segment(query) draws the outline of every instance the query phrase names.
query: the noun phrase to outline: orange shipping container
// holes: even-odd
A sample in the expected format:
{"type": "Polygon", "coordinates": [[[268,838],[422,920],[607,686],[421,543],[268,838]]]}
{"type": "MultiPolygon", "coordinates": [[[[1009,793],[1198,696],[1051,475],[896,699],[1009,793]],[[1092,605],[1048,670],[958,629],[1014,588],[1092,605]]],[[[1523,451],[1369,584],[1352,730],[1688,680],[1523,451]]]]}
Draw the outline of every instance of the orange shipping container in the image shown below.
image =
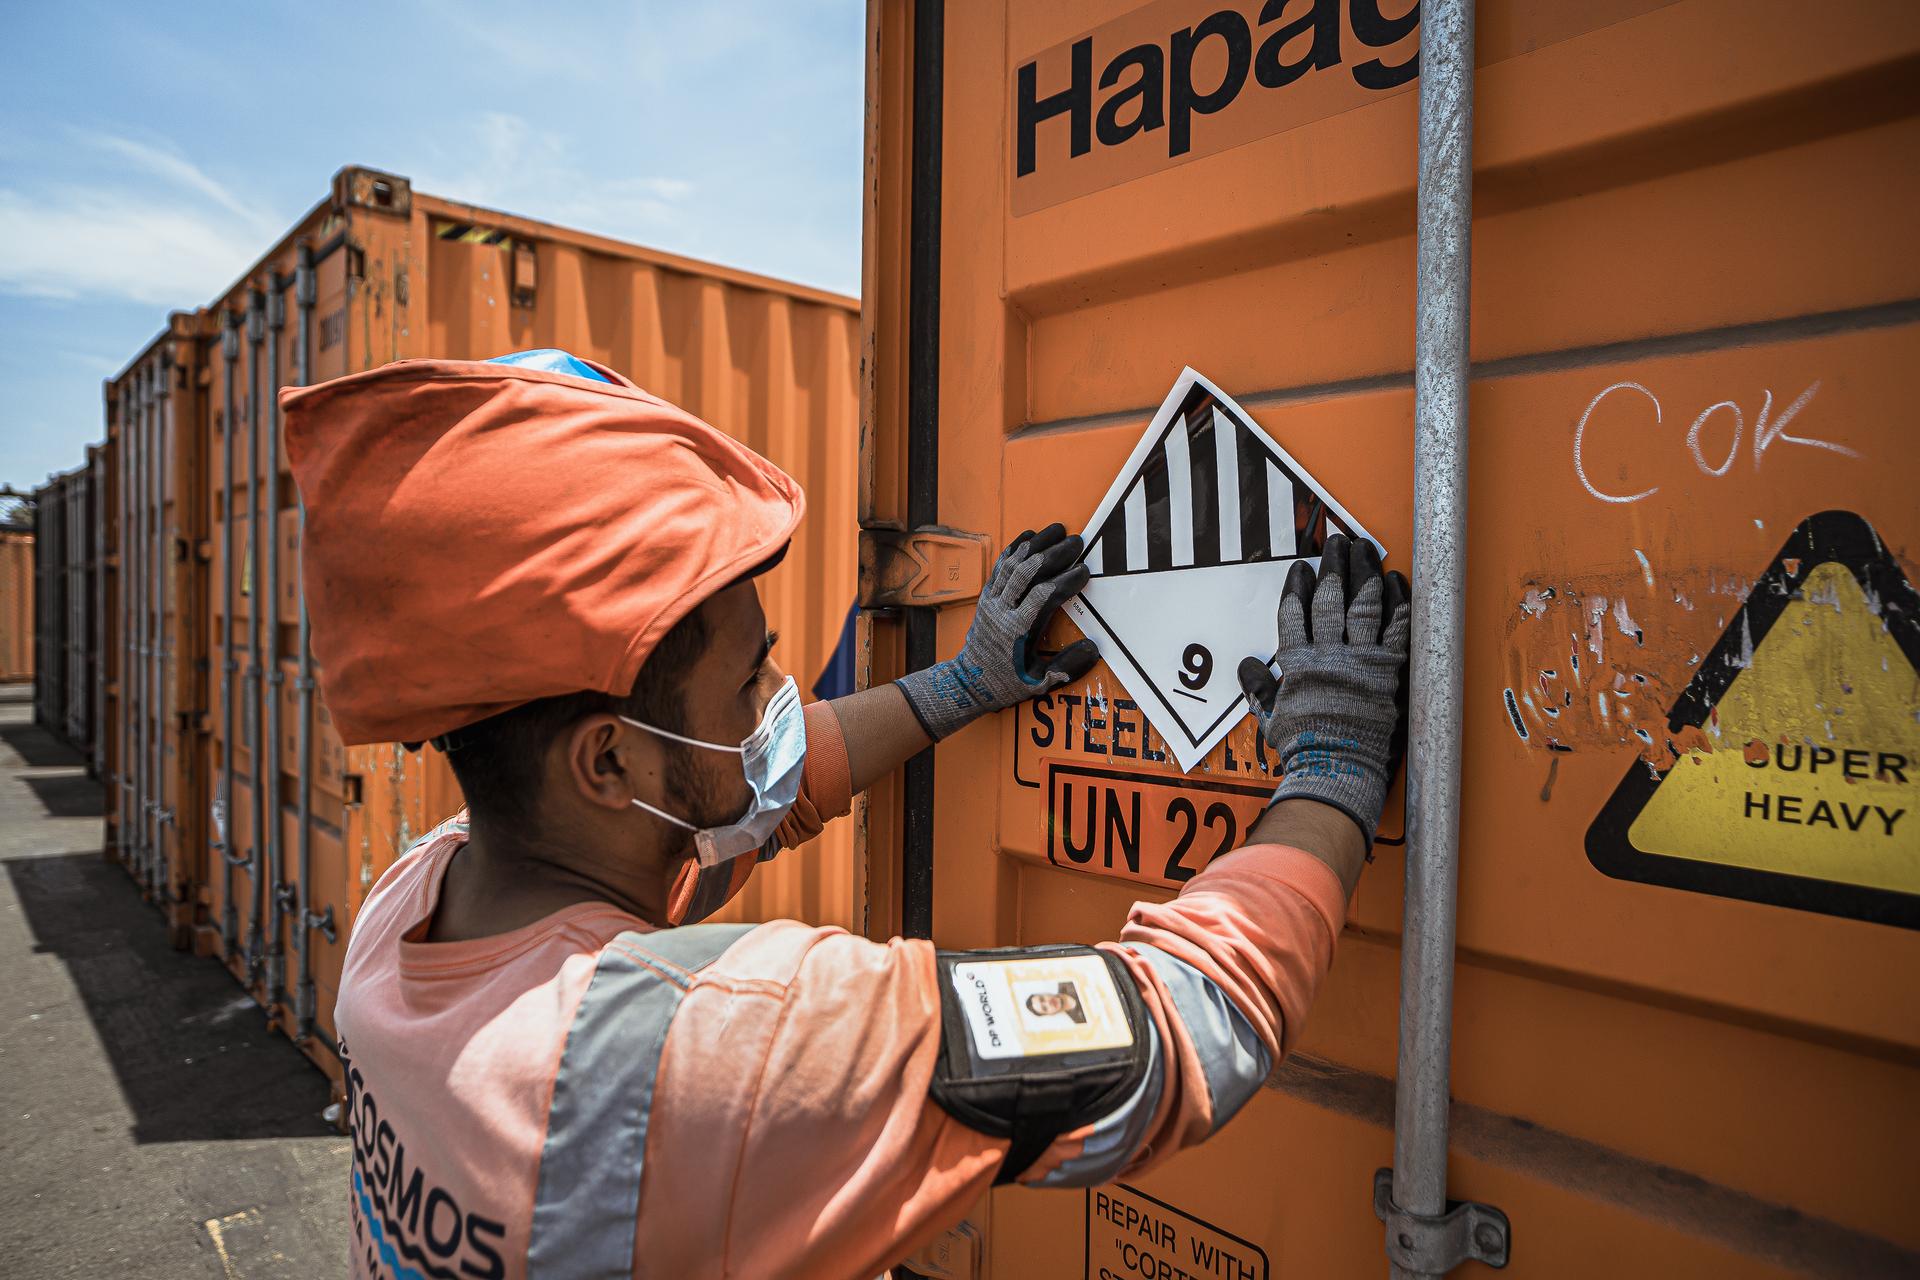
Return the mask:
{"type": "Polygon", "coordinates": [[[2,529],[0,533],[0,682],[17,682],[35,679],[35,652],[37,633],[35,626],[36,577],[33,534],[25,529],[2,529]]]}
{"type": "MultiPolygon", "coordinates": [[[[1919,466],[1905,427],[1920,386],[1920,259],[1910,246],[1920,175],[1920,7],[1883,0],[1814,8],[1765,0],[1483,0],[1478,35],[1465,634],[1464,772],[1449,1194],[1506,1212],[1515,1276],[1853,1276],[1920,1272],[1920,1226],[1906,1175],[1920,1137],[1920,737],[1919,466]]],[[[1185,366],[1208,375],[1406,566],[1411,544],[1418,10],[1406,4],[1108,0],[1071,6],[874,0],[870,7],[861,518],[875,562],[912,530],[954,558],[955,582],[922,583],[920,602],[963,604],[988,554],[1024,527],[1087,521],[1185,366]]],[[[1157,679],[1230,680],[1240,652],[1178,666],[1112,669],[959,735],[870,799],[870,931],[910,928],[950,948],[1097,940],[1240,839],[1274,784],[1247,722],[1184,774],[1141,709],[1157,679]]],[[[1290,1064],[1218,1139],[1130,1184],[1081,1195],[998,1190],[937,1248],[943,1273],[983,1276],[1362,1276],[1384,1271],[1374,1172],[1392,1163],[1404,865],[1397,795],[1319,1003],[1290,1064]]],[[[962,606],[864,621],[872,683],[959,649],[970,613],[962,606]]],[[[1144,528],[1137,553],[1165,584],[1224,548],[1157,550],[1144,528]]],[[[1323,528],[1299,506],[1256,536],[1312,540],[1323,528]]]]}
{"type": "MultiPolygon", "coordinates": [[[[792,551],[760,587],[784,663],[805,686],[824,671],[854,598],[857,310],[851,299],[414,192],[404,177],[351,168],[337,175],[328,196],[207,309],[185,317],[121,380],[129,386],[111,402],[153,413],[147,366],[173,369],[169,404],[192,406],[174,439],[167,518],[178,566],[168,600],[191,599],[204,630],[194,633],[204,684],[166,686],[175,722],[205,741],[186,772],[165,781],[170,822],[200,832],[191,915],[198,948],[220,956],[310,1056],[333,1071],[333,1002],[348,933],[369,888],[401,851],[460,806],[457,786],[439,753],[391,745],[346,749],[332,731],[306,652],[299,583],[300,507],[280,443],[276,391],[411,357],[481,359],[524,348],[558,347],[610,365],[762,451],[803,483],[810,508],[792,551]]],[[[763,869],[727,914],[739,920],[791,916],[830,924],[853,922],[852,833],[845,829],[763,869]]]]}
{"type": "Polygon", "coordinates": [[[203,478],[205,392],[196,314],[176,311],[163,331],[106,385],[107,453],[115,462],[112,509],[103,523],[112,529],[118,554],[112,595],[104,598],[110,633],[117,647],[104,655],[118,689],[106,731],[115,765],[107,804],[108,846],[166,915],[176,946],[187,946],[201,909],[201,894],[207,875],[206,728],[202,712],[206,701],[206,514],[203,478]]]}

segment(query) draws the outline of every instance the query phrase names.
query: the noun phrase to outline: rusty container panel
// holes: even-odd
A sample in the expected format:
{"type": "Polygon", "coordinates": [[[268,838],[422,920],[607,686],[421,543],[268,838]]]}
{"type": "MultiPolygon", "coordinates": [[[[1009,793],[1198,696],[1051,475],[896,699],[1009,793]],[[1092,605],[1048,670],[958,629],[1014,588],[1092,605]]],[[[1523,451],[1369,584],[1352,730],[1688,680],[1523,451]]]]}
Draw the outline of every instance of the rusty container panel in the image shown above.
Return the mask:
{"type": "MultiPolygon", "coordinates": [[[[827,667],[854,596],[857,310],[852,300],[424,195],[398,176],[351,168],[336,175],[331,194],[200,316],[197,344],[205,372],[199,481],[207,516],[205,808],[211,849],[202,923],[205,949],[215,952],[314,1060],[337,1076],[331,1016],[350,926],[373,884],[404,850],[461,806],[459,790],[441,755],[390,744],[346,749],[338,740],[316,687],[308,701],[310,763],[302,773],[298,497],[276,438],[276,390],[412,357],[476,359],[548,345],[607,363],[765,452],[806,487],[810,510],[787,560],[761,584],[771,625],[782,633],[779,656],[806,686],[827,667]],[[234,461],[227,474],[229,419],[234,461]]],[[[844,831],[766,867],[731,910],[736,918],[790,915],[827,923],[853,921],[852,835],[844,831]]]]}
{"type": "Polygon", "coordinates": [[[0,529],[0,683],[35,681],[36,708],[40,702],[35,656],[38,636],[35,608],[38,582],[34,534],[26,529],[0,529]]]}
{"type": "MultiPolygon", "coordinates": [[[[1920,1265],[1920,1230],[1901,1176],[1920,1137],[1920,1008],[1907,989],[1920,961],[1919,464],[1904,425],[1920,384],[1920,259],[1905,249],[1920,182],[1920,9],[1890,1],[1821,9],[1724,0],[1486,1],[1479,5],[1464,769],[1450,1195],[1499,1206],[1514,1224],[1513,1275],[1905,1275],[1920,1265]]],[[[937,148],[915,132],[913,5],[876,0],[871,6],[861,521],[906,526],[916,411],[935,406],[939,524],[1005,541],[1022,528],[1087,522],[1184,366],[1206,374],[1382,541],[1391,566],[1409,564],[1418,22],[1363,3],[1279,6],[1204,0],[947,6],[935,40],[944,83],[937,148]],[[927,155],[939,154],[938,236],[913,220],[927,155]],[[937,332],[937,381],[909,378],[910,335],[937,332]]],[[[1169,762],[1127,679],[1103,664],[1083,682],[941,744],[932,777],[931,904],[911,880],[899,787],[875,791],[867,834],[875,933],[923,909],[943,947],[1112,938],[1136,898],[1159,899],[1241,836],[1274,784],[1245,722],[1188,775],[1169,762]]],[[[1371,1176],[1391,1161],[1403,868],[1397,791],[1323,993],[1291,1063],[1219,1138],[1122,1188],[1080,1196],[997,1190],[973,1215],[984,1276],[1178,1274],[1201,1244],[1249,1275],[1377,1275],[1384,1265],[1371,1176]]],[[[904,626],[871,619],[870,681],[905,669],[904,626]]],[[[969,611],[939,613],[936,652],[958,650],[969,611]]]]}
{"type": "MultiPolygon", "coordinates": [[[[113,597],[93,596],[112,618],[118,642],[113,664],[123,688],[106,731],[117,746],[113,794],[107,802],[116,855],[166,915],[175,946],[187,947],[204,918],[207,865],[203,756],[205,697],[205,510],[200,481],[204,387],[195,313],[174,313],[166,329],[105,387],[114,472],[108,521],[117,526],[117,567],[113,597]]],[[[74,541],[87,541],[85,528],[76,523],[74,541]]]]}

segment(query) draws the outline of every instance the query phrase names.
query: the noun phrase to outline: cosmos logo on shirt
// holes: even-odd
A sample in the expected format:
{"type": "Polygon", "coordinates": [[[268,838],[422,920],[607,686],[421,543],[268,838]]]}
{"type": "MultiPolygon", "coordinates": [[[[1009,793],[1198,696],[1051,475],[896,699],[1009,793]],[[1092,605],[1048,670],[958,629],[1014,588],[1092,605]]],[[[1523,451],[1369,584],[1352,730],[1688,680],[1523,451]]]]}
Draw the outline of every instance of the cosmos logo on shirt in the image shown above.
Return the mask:
{"type": "Polygon", "coordinates": [[[432,1177],[422,1163],[410,1159],[405,1139],[391,1117],[382,1116],[378,1101],[361,1070],[353,1064],[345,1039],[339,1042],[339,1055],[345,1070],[353,1152],[351,1203],[357,1261],[365,1274],[378,1280],[502,1280],[506,1273],[500,1247],[507,1231],[503,1222],[463,1207],[453,1192],[432,1177]]]}

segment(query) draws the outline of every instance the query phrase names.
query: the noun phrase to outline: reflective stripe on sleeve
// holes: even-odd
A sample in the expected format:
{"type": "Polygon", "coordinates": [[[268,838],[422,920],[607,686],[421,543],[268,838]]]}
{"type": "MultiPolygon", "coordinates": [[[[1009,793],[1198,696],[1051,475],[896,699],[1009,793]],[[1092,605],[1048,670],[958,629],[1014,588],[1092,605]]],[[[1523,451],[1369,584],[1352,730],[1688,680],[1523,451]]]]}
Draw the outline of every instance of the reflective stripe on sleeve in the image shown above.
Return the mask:
{"type": "Polygon", "coordinates": [[[701,925],[650,933],[624,933],[607,945],[570,1026],[554,1086],[530,1229],[527,1274],[530,1280],[578,1280],[633,1276],[638,1206],[651,1101],[668,1028],[693,977],[755,925],[701,925]]]}
{"type": "Polygon", "coordinates": [[[1211,1099],[1214,1132],[1235,1114],[1268,1078],[1273,1064],[1267,1050],[1250,1022],[1219,986],[1194,967],[1155,946],[1129,942],[1125,946],[1146,961],[1162,981],[1199,1056],[1211,1099]]]}
{"type": "Polygon", "coordinates": [[[1094,1122],[1080,1153],[1029,1185],[1047,1188],[1093,1186],[1113,1180],[1124,1169],[1139,1149],[1159,1105],[1164,1086],[1164,1055],[1155,1023],[1147,1019],[1148,1067],[1138,1087],[1115,1109],[1094,1122]]]}

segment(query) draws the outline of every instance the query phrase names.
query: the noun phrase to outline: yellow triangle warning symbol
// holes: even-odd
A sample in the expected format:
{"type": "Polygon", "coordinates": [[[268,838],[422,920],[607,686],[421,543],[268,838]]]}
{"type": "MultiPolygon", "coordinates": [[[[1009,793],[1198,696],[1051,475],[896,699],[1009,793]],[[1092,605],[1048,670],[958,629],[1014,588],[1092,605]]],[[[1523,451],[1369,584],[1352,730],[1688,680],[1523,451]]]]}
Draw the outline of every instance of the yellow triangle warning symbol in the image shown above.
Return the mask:
{"type": "Polygon", "coordinates": [[[1812,516],[1795,530],[1669,715],[1669,759],[1665,768],[1637,759],[1587,833],[1587,851],[1596,868],[1617,877],[1909,927],[1920,927],[1920,598],[1866,520],[1846,511],[1812,516]]]}

